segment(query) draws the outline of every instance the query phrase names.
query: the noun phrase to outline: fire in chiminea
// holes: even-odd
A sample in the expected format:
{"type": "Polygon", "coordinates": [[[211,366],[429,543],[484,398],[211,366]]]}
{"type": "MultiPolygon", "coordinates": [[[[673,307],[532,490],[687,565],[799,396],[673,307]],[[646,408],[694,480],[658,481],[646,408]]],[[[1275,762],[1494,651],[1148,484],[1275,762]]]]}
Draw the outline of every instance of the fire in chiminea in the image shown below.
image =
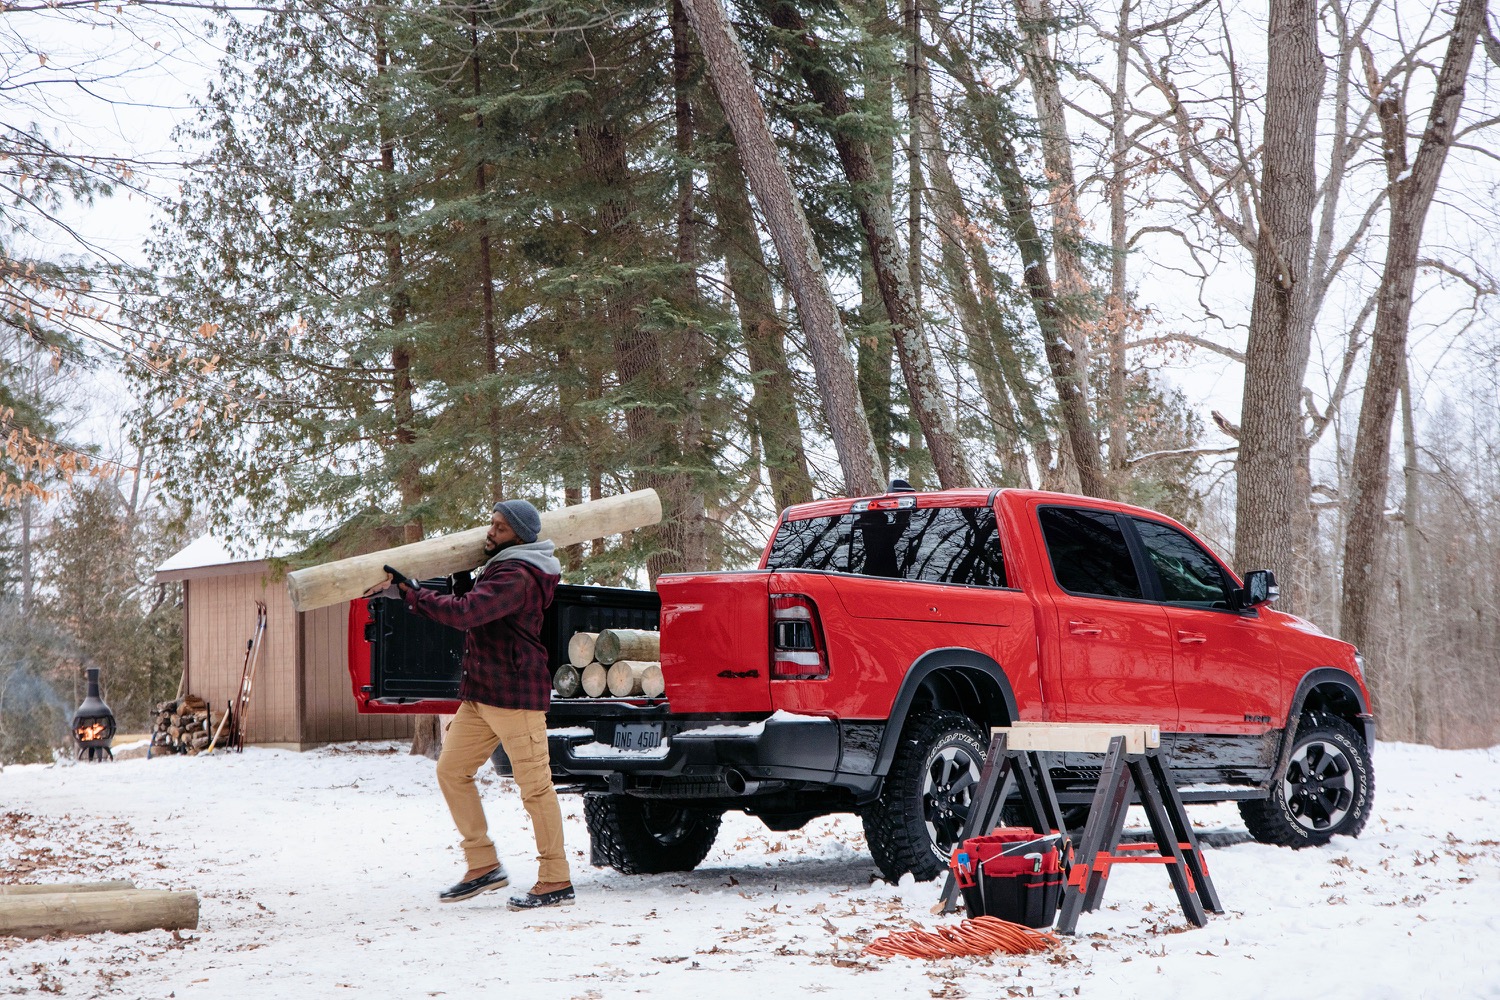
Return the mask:
{"type": "Polygon", "coordinates": [[[86,697],[75,712],[72,721],[73,733],[78,746],[78,759],[98,760],[113,759],[111,744],[116,731],[116,722],[113,713],[101,697],[99,683],[99,667],[89,667],[86,671],[88,688],[86,697]]]}

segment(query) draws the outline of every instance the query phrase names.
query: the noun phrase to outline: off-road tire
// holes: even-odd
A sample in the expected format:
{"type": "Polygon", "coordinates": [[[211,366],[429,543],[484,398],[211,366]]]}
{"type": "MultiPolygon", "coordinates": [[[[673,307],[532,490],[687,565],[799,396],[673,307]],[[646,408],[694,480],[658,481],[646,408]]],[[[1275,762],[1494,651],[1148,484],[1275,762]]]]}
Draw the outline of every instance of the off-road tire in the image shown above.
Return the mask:
{"type": "Polygon", "coordinates": [[[950,849],[956,844],[975,794],[987,749],[984,730],[973,719],[956,712],[940,711],[907,721],[879,799],[861,813],[866,839],[881,877],[893,883],[909,871],[919,881],[933,880],[946,868],[950,849]]]}
{"type": "Polygon", "coordinates": [[[591,861],[597,867],[609,866],[626,875],[651,874],[693,870],[701,863],[711,849],[721,824],[721,813],[668,800],[645,800],[623,795],[592,793],[585,796],[585,818],[591,841],[591,861]]]}
{"type": "Polygon", "coordinates": [[[1335,835],[1358,836],[1370,814],[1374,792],[1374,774],[1370,749],[1349,722],[1335,716],[1313,714],[1302,718],[1285,772],[1273,776],[1269,798],[1240,801],[1239,810],[1250,834],[1258,842],[1297,849],[1325,844],[1335,835]]]}

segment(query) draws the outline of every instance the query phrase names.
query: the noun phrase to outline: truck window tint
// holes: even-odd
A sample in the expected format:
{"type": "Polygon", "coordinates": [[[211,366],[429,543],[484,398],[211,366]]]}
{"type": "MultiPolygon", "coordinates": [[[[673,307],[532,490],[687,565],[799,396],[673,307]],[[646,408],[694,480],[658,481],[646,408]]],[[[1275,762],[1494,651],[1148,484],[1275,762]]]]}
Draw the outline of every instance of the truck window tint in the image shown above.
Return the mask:
{"type": "Polygon", "coordinates": [[[789,569],[798,568],[823,571],[846,572],[849,559],[849,518],[845,516],[786,521],[779,527],[773,540],[767,562],[768,569],[789,569]]]}
{"type": "Polygon", "coordinates": [[[766,567],[816,569],[879,577],[996,587],[1007,586],[994,511],[990,508],[931,508],[864,512],[841,516],[783,523],[773,541],[766,567]]]}
{"type": "Polygon", "coordinates": [[[1220,566],[1201,546],[1181,532],[1167,525],[1137,518],[1135,526],[1162,586],[1164,601],[1208,606],[1228,607],[1228,583],[1220,566]]]}
{"type": "Polygon", "coordinates": [[[1074,508],[1044,507],[1037,512],[1057,583],[1065,590],[1078,594],[1120,598],[1140,598],[1144,596],[1126,540],[1115,514],[1074,508]]]}
{"type": "Polygon", "coordinates": [[[1006,586],[1003,556],[999,544],[994,509],[986,508],[937,508],[929,510],[930,519],[922,533],[911,536],[911,563],[903,572],[904,578],[949,583],[997,587],[1006,586]]]}

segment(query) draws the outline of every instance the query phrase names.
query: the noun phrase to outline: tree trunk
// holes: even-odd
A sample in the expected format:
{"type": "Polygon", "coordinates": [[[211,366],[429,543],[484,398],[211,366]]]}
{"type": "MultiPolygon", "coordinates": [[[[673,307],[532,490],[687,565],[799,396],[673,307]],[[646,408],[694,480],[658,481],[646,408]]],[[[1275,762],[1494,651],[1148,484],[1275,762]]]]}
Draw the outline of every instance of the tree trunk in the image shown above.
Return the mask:
{"type": "Polygon", "coordinates": [[[1341,636],[1360,647],[1370,642],[1374,590],[1381,585],[1380,559],[1389,462],[1391,426],[1397,393],[1406,361],[1406,344],[1417,264],[1425,220],[1436,190],[1464,99],[1466,77],[1479,32],[1485,28],[1485,0],[1460,0],[1427,124],[1415,159],[1408,170],[1403,110],[1400,95],[1372,94],[1384,126],[1386,160],[1391,191],[1391,225],[1385,264],[1379,288],[1369,368],[1360,413],[1349,491],[1349,518],[1344,547],[1341,636]]]}
{"type": "MultiPolygon", "coordinates": [[[[397,227],[399,216],[395,191],[395,162],[394,141],[389,135],[381,114],[379,132],[385,227],[386,281],[391,295],[390,322],[399,339],[392,350],[393,404],[396,443],[400,453],[397,469],[398,488],[406,521],[403,532],[405,544],[421,541],[424,531],[421,519],[412,514],[421,500],[420,464],[414,455],[414,387],[410,372],[412,358],[408,341],[399,335],[407,321],[410,303],[405,284],[403,250],[397,227]]],[[[438,718],[432,714],[415,717],[410,753],[436,759],[441,749],[441,732],[438,718]]],[[[382,21],[377,19],[375,30],[377,82],[382,102],[389,100],[389,51],[382,21]]]]}
{"type": "Polygon", "coordinates": [[[751,368],[753,387],[747,409],[760,442],[777,509],[811,500],[813,495],[796,402],[793,377],[785,354],[785,328],[777,311],[770,275],[762,250],[739,157],[732,143],[722,143],[711,169],[709,192],[719,227],[720,245],[751,368]]]}
{"type": "MultiPolygon", "coordinates": [[[[681,302],[689,313],[699,309],[699,246],[696,217],[696,187],[692,162],[696,130],[692,98],[695,59],[690,45],[691,29],[679,0],[673,0],[670,20],[674,101],[675,149],[678,159],[677,240],[676,257],[682,268],[681,302]]],[[[704,425],[704,380],[710,345],[701,326],[691,319],[680,329],[683,340],[677,372],[687,403],[679,429],[686,466],[707,470],[714,468],[713,454],[704,425]]],[[[684,472],[675,477],[681,490],[681,504],[675,523],[680,555],[678,570],[701,571],[710,569],[710,522],[706,515],[705,473],[694,475],[684,472]]]]}
{"type": "MultiPolygon", "coordinates": [[[[1005,336],[992,298],[987,310],[971,281],[971,272],[981,281],[980,269],[969,261],[966,252],[967,236],[972,236],[972,223],[940,140],[931,124],[936,120],[931,107],[924,107],[920,122],[923,128],[922,145],[931,191],[932,214],[935,219],[944,278],[968,346],[969,359],[988,410],[996,454],[1004,473],[1004,485],[1030,488],[1031,482],[1022,445],[1024,439],[1015,403],[1008,389],[995,341],[1005,336]]],[[[1034,414],[1040,426],[1040,411],[1034,414]]]]}
{"type": "MultiPolygon", "coordinates": [[[[1092,288],[1079,255],[1083,242],[1083,223],[1078,210],[1074,167],[1062,93],[1047,31],[1055,16],[1046,0],[1015,0],[1022,40],[1022,56],[1036,108],[1043,162],[1050,185],[1050,201],[1052,209],[1052,255],[1056,271],[1056,293],[1061,307],[1062,335],[1072,350],[1080,372],[1088,373],[1090,352],[1088,321],[1096,311],[1092,288]]],[[[1082,387],[1087,402],[1089,389],[1086,377],[1082,387]]]]}
{"type": "MultiPolygon", "coordinates": [[[[1313,0],[1270,0],[1264,156],[1258,211],[1260,224],[1255,259],[1255,283],[1246,354],[1237,485],[1235,560],[1241,571],[1268,567],[1287,583],[1300,577],[1295,529],[1310,499],[1301,489],[1297,468],[1306,451],[1300,397],[1309,354],[1313,314],[1309,263],[1316,184],[1314,159],[1324,65],[1318,47],[1317,3],[1313,0]]],[[[1291,611],[1299,610],[1295,591],[1283,591],[1283,604],[1291,611]]]]}
{"type": "MultiPolygon", "coordinates": [[[[488,220],[485,214],[486,164],[482,156],[475,167],[476,207],[479,213],[477,265],[482,307],[481,320],[485,351],[484,360],[488,383],[484,393],[490,467],[491,500],[497,502],[504,498],[504,469],[501,438],[501,412],[496,394],[499,369],[499,353],[495,314],[493,268],[488,220]]],[[[471,6],[469,14],[473,95],[477,103],[482,94],[482,76],[478,35],[478,10],[471,6]]],[[[476,110],[474,117],[476,144],[483,141],[484,115],[476,110]]]]}
{"type": "MultiPolygon", "coordinates": [[[[392,350],[392,400],[395,442],[399,453],[396,476],[408,535],[414,532],[419,539],[423,530],[421,519],[414,513],[422,498],[420,463],[413,453],[416,436],[414,429],[414,386],[410,372],[412,360],[409,340],[400,334],[408,320],[410,298],[406,286],[402,245],[397,228],[399,213],[395,188],[395,145],[381,116],[379,120],[380,169],[383,182],[382,198],[384,223],[385,279],[390,298],[389,323],[398,338],[392,350]]],[[[389,101],[389,52],[383,22],[377,18],[375,27],[377,88],[381,102],[389,101]]]]}
{"type": "Polygon", "coordinates": [[[1045,354],[1059,400],[1059,406],[1071,456],[1083,494],[1104,497],[1112,496],[1101,462],[1099,441],[1092,424],[1085,391],[1085,373],[1065,336],[1067,318],[1052,281],[1045,245],[1033,214],[1030,196],[1018,166],[1014,143],[1003,131],[975,72],[963,41],[944,25],[940,30],[948,71],[963,90],[984,156],[1000,189],[1005,222],[1023,262],[1023,280],[1042,334],[1045,354]]]}
{"type": "Polygon", "coordinates": [[[855,496],[882,492],[882,476],[870,431],[859,405],[855,375],[846,347],[842,324],[803,210],[776,148],[742,48],[718,0],[683,0],[683,5],[697,35],[709,69],[709,75],[732,129],[750,186],[762,208],[770,233],[785,267],[808,343],[822,401],[842,468],[847,492],[855,496]]]}
{"type": "Polygon", "coordinates": [[[1118,496],[1128,477],[1128,417],[1126,411],[1127,360],[1125,346],[1129,322],[1127,312],[1127,221],[1125,201],[1126,178],[1130,140],[1126,130],[1126,104],[1131,36],[1129,21],[1132,8],[1132,0],[1120,0],[1115,59],[1115,86],[1111,96],[1111,162],[1107,190],[1110,218],[1110,285],[1105,308],[1105,320],[1109,349],[1109,364],[1106,385],[1108,404],[1108,467],[1118,496]]]}
{"type": "MultiPolygon", "coordinates": [[[[667,365],[657,328],[640,322],[636,309],[648,289],[628,283],[606,303],[605,316],[622,393],[627,435],[638,485],[658,490],[665,515],[647,557],[648,576],[652,584],[660,574],[684,570],[686,520],[692,516],[691,490],[682,466],[682,444],[678,429],[657,402],[662,387],[680,386],[667,365]]],[[[600,204],[596,237],[624,255],[641,242],[630,206],[630,176],[625,140],[613,122],[595,119],[577,128],[579,150],[586,169],[605,194],[600,204]]],[[[695,406],[690,387],[684,393],[687,407],[695,406]]]]}
{"type": "MultiPolygon", "coordinates": [[[[840,124],[854,117],[855,110],[837,77],[824,61],[817,39],[807,32],[803,19],[788,3],[768,4],[771,23],[785,31],[798,33],[801,44],[790,51],[804,81],[830,120],[835,147],[851,191],[885,308],[914,416],[919,424],[943,489],[973,485],[952,416],[943,395],[937,368],[923,332],[917,287],[912,281],[918,247],[901,247],[889,203],[882,195],[881,179],[870,144],[840,124]]],[[[913,127],[913,143],[919,131],[913,127]]]]}
{"type": "Polygon", "coordinates": [[[1408,639],[1408,661],[1413,664],[1410,679],[1414,739],[1419,742],[1430,742],[1432,737],[1429,713],[1434,700],[1427,688],[1436,672],[1416,668],[1417,659],[1415,651],[1428,649],[1428,611],[1423,570],[1421,527],[1421,477],[1413,415],[1409,366],[1403,363],[1401,377],[1401,406],[1404,452],[1403,545],[1403,589],[1406,599],[1403,616],[1404,632],[1408,639]]]}

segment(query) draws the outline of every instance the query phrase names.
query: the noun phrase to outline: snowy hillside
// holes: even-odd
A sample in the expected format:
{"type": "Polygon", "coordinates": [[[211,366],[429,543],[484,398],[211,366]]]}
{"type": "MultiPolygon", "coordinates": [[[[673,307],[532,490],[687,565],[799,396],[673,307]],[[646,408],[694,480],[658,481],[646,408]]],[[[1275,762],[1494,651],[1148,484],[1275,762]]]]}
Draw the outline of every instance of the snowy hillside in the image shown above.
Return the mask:
{"type": "MultiPolygon", "coordinates": [[[[1078,935],[1052,955],[925,961],[866,958],[862,944],[889,930],[932,925],[937,885],[875,883],[857,819],[821,819],[792,834],[773,833],[743,816],[730,816],[706,864],[694,873],[635,878],[589,867],[579,797],[563,798],[579,903],[570,909],[521,914],[505,910],[506,890],[444,906],[435,897],[464,867],[429,762],[387,745],[81,765],[9,767],[0,773],[0,883],[129,878],[142,888],[195,888],[202,900],[200,930],[33,941],[0,938],[0,994],[151,998],[522,997],[532,1000],[650,996],[657,1000],[813,993],[833,997],[1005,997],[1380,998],[1500,996],[1500,750],[1451,751],[1388,743],[1377,748],[1376,812],[1363,837],[1300,853],[1241,842],[1208,851],[1208,862],[1227,911],[1200,930],[1186,925],[1160,867],[1116,868],[1100,912],[1081,917],[1078,935]]],[[[486,775],[486,804],[515,886],[525,889],[536,875],[525,818],[511,782],[486,775]]],[[[1233,806],[1193,809],[1196,824],[1243,833],[1233,806]]]]}

